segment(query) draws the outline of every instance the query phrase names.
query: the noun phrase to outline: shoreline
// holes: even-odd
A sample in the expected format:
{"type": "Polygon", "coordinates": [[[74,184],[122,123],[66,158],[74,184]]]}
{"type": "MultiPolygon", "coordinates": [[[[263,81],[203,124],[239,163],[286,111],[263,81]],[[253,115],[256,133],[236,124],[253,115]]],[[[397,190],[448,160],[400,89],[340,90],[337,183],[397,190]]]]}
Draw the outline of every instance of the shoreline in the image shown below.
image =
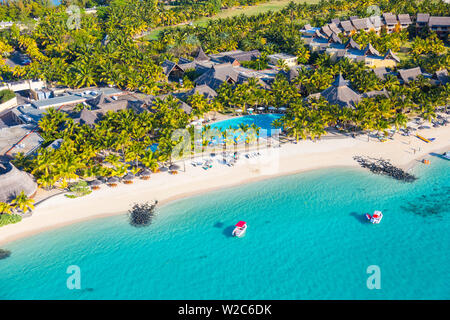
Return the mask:
{"type": "Polygon", "coordinates": [[[0,227],[0,245],[54,229],[85,221],[113,216],[126,213],[133,203],[154,200],[158,200],[159,205],[165,205],[172,202],[209,192],[293,174],[329,168],[360,168],[357,162],[353,160],[353,156],[358,155],[389,159],[392,164],[408,171],[433,152],[440,153],[448,150],[450,146],[450,125],[445,127],[421,130],[420,134],[437,137],[435,141],[427,144],[413,136],[407,137],[398,135],[392,140],[386,142],[368,141],[364,136],[316,141],[301,141],[297,144],[286,144],[279,148],[260,149],[261,156],[255,159],[242,159],[232,168],[214,162],[213,168],[207,170],[191,166],[190,161],[186,161],[186,172],[180,171],[178,175],[171,175],[166,172],[153,174],[150,180],[137,180],[131,185],[120,184],[115,189],[103,185],[101,189],[81,198],[70,199],[61,194],[48,199],[38,206],[31,217],[23,219],[20,223],[0,227]],[[414,154],[410,149],[419,147],[420,151],[414,154]]]}

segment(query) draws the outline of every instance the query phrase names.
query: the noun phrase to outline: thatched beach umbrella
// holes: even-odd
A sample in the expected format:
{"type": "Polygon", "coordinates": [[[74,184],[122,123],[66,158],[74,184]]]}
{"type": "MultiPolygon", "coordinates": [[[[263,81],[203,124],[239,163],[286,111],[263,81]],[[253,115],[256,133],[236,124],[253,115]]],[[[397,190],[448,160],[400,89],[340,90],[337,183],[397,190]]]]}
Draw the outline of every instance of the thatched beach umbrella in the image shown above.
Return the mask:
{"type": "Polygon", "coordinates": [[[178,172],[177,170],[181,169],[180,168],[177,164],[173,164],[169,167],[169,171],[170,170],[172,174],[177,174],[178,172]]]}
{"type": "Polygon", "coordinates": [[[160,172],[165,172],[169,170],[167,167],[161,166],[159,169],[160,172]]]}
{"type": "Polygon", "coordinates": [[[98,190],[103,183],[103,182],[97,179],[95,180],[94,180],[90,182],[89,183],[90,186],[92,190],[98,190]]]}
{"type": "Polygon", "coordinates": [[[123,180],[125,184],[131,184],[134,182],[132,181],[135,177],[135,175],[131,173],[129,173],[123,177],[122,180],[123,180]]]}
{"type": "Polygon", "coordinates": [[[148,169],[144,169],[144,170],[140,172],[140,176],[142,180],[146,180],[150,179],[151,171],[148,169]]]}
{"type": "Polygon", "coordinates": [[[119,182],[119,178],[115,177],[112,177],[107,180],[107,184],[111,187],[116,187],[118,182],[119,182]]]}

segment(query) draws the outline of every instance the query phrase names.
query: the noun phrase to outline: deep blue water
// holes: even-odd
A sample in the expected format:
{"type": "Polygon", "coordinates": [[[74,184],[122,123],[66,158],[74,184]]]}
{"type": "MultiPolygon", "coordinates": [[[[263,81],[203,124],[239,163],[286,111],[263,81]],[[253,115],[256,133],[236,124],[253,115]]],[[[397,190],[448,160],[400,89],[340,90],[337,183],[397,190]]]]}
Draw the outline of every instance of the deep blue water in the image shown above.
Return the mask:
{"type": "Polygon", "coordinates": [[[361,169],[327,169],[272,179],[205,194],[171,203],[158,209],[158,215],[151,226],[137,229],[130,226],[125,215],[93,220],[47,232],[2,246],[11,251],[11,256],[0,261],[0,298],[5,299],[233,299],[449,299],[450,232],[450,180],[449,161],[433,157],[429,166],[419,164],[413,171],[420,179],[410,184],[371,174],[361,169]],[[66,271],[69,265],[78,265],[81,271],[81,290],[69,290],[66,285],[66,271]],[[367,268],[372,265],[379,266],[381,289],[368,289],[366,282],[368,277],[367,268]],[[244,238],[238,239],[229,237],[233,226],[238,220],[246,220],[249,226],[244,238]],[[385,215],[380,225],[369,224],[362,214],[381,209],[385,215]]]}

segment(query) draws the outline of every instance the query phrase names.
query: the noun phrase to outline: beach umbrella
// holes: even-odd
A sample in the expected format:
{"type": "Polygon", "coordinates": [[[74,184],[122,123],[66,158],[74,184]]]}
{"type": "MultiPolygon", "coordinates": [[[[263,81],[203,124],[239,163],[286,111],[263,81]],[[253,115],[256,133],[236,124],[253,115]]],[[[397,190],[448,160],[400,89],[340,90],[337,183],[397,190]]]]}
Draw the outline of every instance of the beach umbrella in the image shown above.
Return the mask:
{"type": "Polygon", "coordinates": [[[253,108],[249,108],[246,110],[250,111],[254,111],[254,109],[253,108]]]}
{"type": "Polygon", "coordinates": [[[161,172],[165,172],[168,171],[168,168],[163,166],[159,168],[160,173],[161,172]]]}
{"type": "Polygon", "coordinates": [[[130,181],[134,179],[135,177],[135,175],[131,173],[129,173],[122,178],[124,181],[130,181]]]}
{"type": "Polygon", "coordinates": [[[171,170],[179,170],[180,168],[177,164],[173,164],[168,168],[171,170]]]}
{"type": "Polygon", "coordinates": [[[267,109],[271,110],[275,110],[276,108],[272,106],[271,106],[267,109]]]}
{"type": "Polygon", "coordinates": [[[201,119],[196,120],[199,122],[204,122],[205,121],[202,117],[201,119]]]}
{"type": "Polygon", "coordinates": [[[150,170],[146,168],[147,169],[145,169],[140,172],[140,176],[149,176],[151,175],[151,171],[150,170]]]}
{"type": "Polygon", "coordinates": [[[98,187],[99,186],[102,184],[103,184],[103,182],[97,179],[95,180],[94,180],[90,182],[89,183],[90,186],[98,187]]]}
{"type": "Polygon", "coordinates": [[[264,110],[266,108],[264,107],[259,107],[256,109],[260,110],[264,110]]]}
{"type": "Polygon", "coordinates": [[[108,183],[117,183],[119,182],[119,178],[117,177],[112,177],[108,179],[107,182],[108,183]]]}
{"type": "Polygon", "coordinates": [[[287,109],[284,107],[280,107],[279,109],[280,111],[284,111],[287,109]]]}
{"type": "Polygon", "coordinates": [[[243,111],[242,109],[236,109],[235,111],[239,113],[243,111]]]}

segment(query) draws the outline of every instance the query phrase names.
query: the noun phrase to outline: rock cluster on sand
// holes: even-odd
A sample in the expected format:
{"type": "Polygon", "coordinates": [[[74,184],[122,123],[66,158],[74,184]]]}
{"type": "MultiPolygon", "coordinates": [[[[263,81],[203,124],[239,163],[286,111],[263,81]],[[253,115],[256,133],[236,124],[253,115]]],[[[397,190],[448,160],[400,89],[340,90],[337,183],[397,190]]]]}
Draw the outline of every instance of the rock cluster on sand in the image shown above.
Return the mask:
{"type": "Polygon", "coordinates": [[[371,158],[359,156],[355,156],[354,158],[361,166],[361,167],[369,169],[372,172],[376,174],[381,174],[389,176],[397,180],[408,182],[413,182],[418,178],[408,173],[403,170],[392,165],[388,160],[371,158]]]}

